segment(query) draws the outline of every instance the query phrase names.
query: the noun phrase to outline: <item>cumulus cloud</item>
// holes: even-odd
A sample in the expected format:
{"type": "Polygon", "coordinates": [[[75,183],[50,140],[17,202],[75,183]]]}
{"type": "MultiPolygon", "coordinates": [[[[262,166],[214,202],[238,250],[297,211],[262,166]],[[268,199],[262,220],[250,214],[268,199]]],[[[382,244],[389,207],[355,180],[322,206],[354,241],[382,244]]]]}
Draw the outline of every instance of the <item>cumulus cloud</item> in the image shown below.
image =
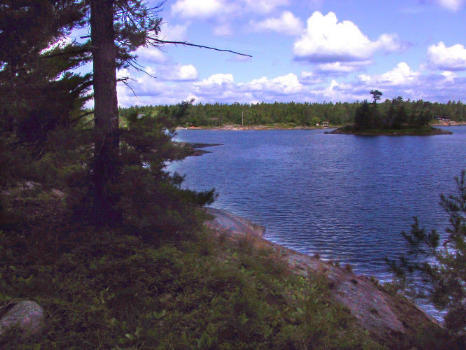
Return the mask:
{"type": "Polygon", "coordinates": [[[445,78],[445,82],[452,83],[454,82],[457,77],[457,74],[453,72],[449,71],[445,71],[440,74],[445,78]]]}
{"type": "Polygon", "coordinates": [[[400,62],[396,67],[389,71],[380,75],[369,76],[364,74],[359,76],[359,79],[363,82],[369,85],[378,86],[403,86],[413,84],[417,82],[420,75],[420,73],[412,70],[406,62],[400,62]]]}
{"type": "Polygon", "coordinates": [[[196,86],[201,87],[210,88],[214,87],[218,87],[226,85],[231,84],[234,82],[234,78],[232,74],[228,74],[218,73],[220,74],[215,74],[195,84],[196,86]]]}
{"type": "Polygon", "coordinates": [[[272,11],[278,7],[285,6],[289,4],[289,0],[241,0],[245,3],[246,7],[253,11],[261,13],[268,13],[272,11]]]}
{"type": "Polygon", "coordinates": [[[167,66],[163,68],[158,72],[157,77],[163,80],[178,81],[192,81],[197,80],[198,76],[198,71],[193,65],[189,64],[190,65],[183,65],[167,66]]]}
{"type": "Polygon", "coordinates": [[[242,102],[250,102],[253,98],[252,94],[239,90],[239,84],[235,83],[233,75],[220,73],[221,74],[215,74],[199,82],[195,82],[192,87],[194,91],[193,94],[199,97],[197,102],[203,101],[208,102],[220,102],[229,103],[241,101],[242,102]]]}
{"type": "Polygon", "coordinates": [[[230,93],[235,90],[234,76],[231,74],[218,73],[220,74],[214,74],[207,78],[197,82],[193,84],[194,93],[200,96],[216,96],[220,99],[226,92],[230,93]]]}
{"type": "Polygon", "coordinates": [[[252,25],[255,30],[262,31],[273,31],[290,35],[299,35],[303,30],[303,25],[300,19],[296,17],[289,11],[284,11],[279,18],[269,18],[259,22],[252,22],[252,25]]]}
{"type": "Polygon", "coordinates": [[[371,63],[370,61],[357,61],[353,62],[340,62],[322,63],[317,65],[316,71],[322,74],[338,75],[345,74],[356,71],[367,65],[371,63]]]}
{"type": "Polygon", "coordinates": [[[242,84],[242,88],[247,91],[261,91],[272,92],[276,94],[290,94],[299,93],[303,88],[303,86],[296,75],[292,73],[285,75],[281,76],[271,79],[264,77],[257,79],[255,79],[247,83],[242,84]]]}
{"type": "Polygon", "coordinates": [[[213,103],[217,102],[228,103],[238,102],[245,103],[282,101],[280,102],[329,101],[351,101],[368,99],[370,90],[376,88],[382,90],[384,98],[393,98],[400,95],[406,98],[445,102],[449,100],[458,100],[463,98],[463,92],[466,88],[466,78],[449,71],[438,73],[421,73],[413,71],[406,63],[402,62],[391,70],[379,75],[362,75],[355,79],[342,81],[337,78],[325,82],[321,75],[311,72],[302,72],[299,78],[292,73],[274,78],[264,77],[245,82],[236,82],[232,74],[215,74],[201,81],[172,81],[152,78],[134,71],[123,70],[119,72],[119,77],[129,76],[132,90],[121,84],[117,85],[120,106],[156,104],[174,104],[194,98],[196,103],[213,103]]]}
{"type": "Polygon", "coordinates": [[[171,11],[174,15],[178,15],[185,18],[209,18],[214,17],[220,14],[230,13],[233,10],[234,6],[226,0],[201,0],[203,1],[195,0],[178,0],[171,6],[171,11]]]}
{"type": "Polygon", "coordinates": [[[246,82],[235,82],[234,78],[232,74],[215,74],[201,81],[192,84],[194,95],[202,97],[202,101],[220,101],[229,103],[236,102],[240,102],[251,103],[255,101],[268,101],[268,102],[292,100],[297,101],[302,99],[304,90],[304,86],[295,74],[290,73],[286,75],[280,76],[273,78],[263,77],[246,82]]]}
{"type": "Polygon", "coordinates": [[[163,40],[179,41],[183,41],[186,40],[186,36],[188,25],[180,25],[182,24],[170,25],[170,24],[166,22],[162,22],[161,26],[161,30],[159,34],[159,38],[163,40]]]}
{"type": "Polygon", "coordinates": [[[301,84],[306,85],[316,84],[321,82],[322,81],[320,76],[319,76],[313,72],[302,71],[299,80],[301,84]]]}
{"type": "Polygon", "coordinates": [[[352,85],[350,84],[338,82],[336,80],[332,80],[328,86],[320,90],[314,90],[313,93],[318,96],[322,97],[326,100],[334,101],[335,102],[342,101],[346,101],[357,100],[361,99],[362,95],[357,93],[352,85]]]}
{"type": "Polygon", "coordinates": [[[436,68],[449,71],[453,71],[466,70],[466,49],[462,44],[458,44],[448,47],[442,42],[439,42],[438,44],[430,46],[428,49],[428,58],[431,65],[436,68]]]}
{"type": "Polygon", "coordinates": [[[159,64],[167,62],[167,58],[163,52],[158,48],[152,47],[141,47],[136,50],[135,54],[137,55],[138,59],[147,63],[152,63],[159,64]]]}
{"type": "Polygon", "coordinates": [[[269,13],[280,7],[288,5],[290,1],[288,0],[177,0],[171,7],[172,14],[180,16],[184,18],[200,18],[204,19],[209,18],[213,18],[222,15],[234,13],[237,15],[250,12],[265,14],[269,13]]]}
{"type": "Polygon", "coordinates": [[[352,21],[346,21],[338,22],[337,16],[332,11],[325,15],[316,10],[307,21],[307,27],[304,33],[294,44],[294,54],[297,59],[306,60],[312,62],[337,62],[366,61],[378,50],[388,51],[386,52],[400,50],[403,45],[399,41],[396,35],[388,34],[381,35],[376,41],[371,41],[352,21]]]}
{"type": "Polygon", "coordinates": [[[464,0],[436,0],[437,3],[441,6],[449,10],[454,11],[458,11],[462,6],[464,2],[464,0]]]}

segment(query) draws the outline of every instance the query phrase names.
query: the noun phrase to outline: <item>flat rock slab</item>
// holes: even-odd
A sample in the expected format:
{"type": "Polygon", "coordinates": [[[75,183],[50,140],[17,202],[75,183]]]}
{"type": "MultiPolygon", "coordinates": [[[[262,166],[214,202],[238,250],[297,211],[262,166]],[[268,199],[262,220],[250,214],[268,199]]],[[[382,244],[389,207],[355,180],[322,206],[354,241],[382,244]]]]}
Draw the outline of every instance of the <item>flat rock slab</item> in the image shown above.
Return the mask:
{"type": "Polygon", "coordinates": [[[239,236],[250,235],[258,237],[262,237],[266,229],[262,226],[255,224],[248,220],[234,215],[224,210],[212,208],[206,208],[207,213],[213,216],[213,220],[207,221],[206,225],[213,230],[225,233],[229,235],[237,235],[239,236]]]}

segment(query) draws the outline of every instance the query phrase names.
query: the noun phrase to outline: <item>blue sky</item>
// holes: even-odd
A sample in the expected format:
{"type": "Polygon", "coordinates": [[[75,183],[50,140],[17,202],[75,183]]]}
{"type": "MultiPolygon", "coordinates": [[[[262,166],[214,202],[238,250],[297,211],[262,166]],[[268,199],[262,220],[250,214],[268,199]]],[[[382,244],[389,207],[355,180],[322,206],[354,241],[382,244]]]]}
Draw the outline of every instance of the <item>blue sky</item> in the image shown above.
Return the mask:
{"type": "Polygon", "coordinates": [[[254,56],[249,58],[197,48],[169,45],[159,48],[142,48],[137,51],[139,62],[155,79],[143,73],[128,69],[119,72],[119,77],[130,77],[131,90],[124,85],[118,86],[120,106],[172,104],[191,99],[196,103],[220,103],[297,102],[350,101],[370,99],[369,91],[376,88],[383,92],[383,98],[401,97],[443,102],[450,100],[466,101],[466,0],[408,0],[400,1],[326,0],[167,0],[160,14],[163,19],[161,39],[187,41],[241,52],[254,56]]]}

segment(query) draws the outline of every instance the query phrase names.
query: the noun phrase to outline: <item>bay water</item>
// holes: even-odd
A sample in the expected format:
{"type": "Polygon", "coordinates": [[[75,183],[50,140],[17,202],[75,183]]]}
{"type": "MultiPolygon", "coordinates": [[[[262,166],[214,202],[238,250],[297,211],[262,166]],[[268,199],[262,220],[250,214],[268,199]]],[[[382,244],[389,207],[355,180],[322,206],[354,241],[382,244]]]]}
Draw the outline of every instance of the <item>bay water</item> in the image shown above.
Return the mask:
{"type": "Polygon", "coordinates": [[[170,171],[185,175],[184,187],[200,191],[215,188],[218,195],[213,207],[224,209],[266,227],[265,238],[306,254],[318,254],[323,258],[350,264],[356,273],[373,276],[383,281],[392,279],[384,258],[396,258],[408,250],[400,232],[409,231],[413,215],[418,217],[422,226],[443,232],[448,223],[448,218],[439,205],[440,193],[454,193],[456,186],[453,178],[466,168],[466,127],[449,127],[453,135],[421,136],[364,136],[327,134],[322,130],[179,130],[175,140],[184,142],[222,144],[204,149],[212,152],[199,157],[191,157],[168,165],[170,171]]]}

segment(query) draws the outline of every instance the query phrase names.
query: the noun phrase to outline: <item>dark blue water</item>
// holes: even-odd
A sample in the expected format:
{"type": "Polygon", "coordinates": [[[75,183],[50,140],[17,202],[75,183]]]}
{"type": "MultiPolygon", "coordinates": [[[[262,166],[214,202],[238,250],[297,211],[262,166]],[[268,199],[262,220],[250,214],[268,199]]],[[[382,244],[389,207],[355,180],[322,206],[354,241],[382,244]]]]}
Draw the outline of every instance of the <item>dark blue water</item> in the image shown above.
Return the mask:
{"type": "Polygon", "coordinates": [[[406,246],[400,234],[404,230],[409,230],[413,216],[418,216],[422,224],[429,228],[443,229],[447,224],[447,217],[438,204],[440,193],[452,193],[455,189],[453,178],[466,168],[466,127],[450,127],[454,134],[426,137],[374,137],[347,135],[328,135],[320,130],[225,131],[211,130],[180,130],[176,139],[189,142],[224,144],[207,149],[212,152],[201,157],[192,157],[170,165],[170,169],[186,176],[185,187],[197,190],[216,189],[219,196],[213,206],[247,218],[266,227],[266,238],[307,254],[318,253],[324,258],[351,264],[356,272],[385,280],[391,277],[384,261],[385,256],[393,258],[405,252],[406,246]]]}

